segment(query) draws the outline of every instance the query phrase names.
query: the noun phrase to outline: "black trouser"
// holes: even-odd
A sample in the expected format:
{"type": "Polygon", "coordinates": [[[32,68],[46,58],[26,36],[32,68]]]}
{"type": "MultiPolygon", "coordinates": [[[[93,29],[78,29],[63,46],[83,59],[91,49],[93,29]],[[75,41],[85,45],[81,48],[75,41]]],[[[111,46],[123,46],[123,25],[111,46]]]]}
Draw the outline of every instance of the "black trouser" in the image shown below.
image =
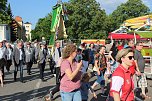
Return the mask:
{"type": "Polygon", "coordinates": [[[45,62],[41,63],[39,63],[40,75],[40,79],[43,79],[45,66],[45,62]]]}
{"type": "Polygon", "coordinates": [[[60,83],[60,67],[55,67],[56,73],[56,84],[60,83]]]}
{"type": "Polygon", "coordinates": [[[55,65],[53,61],[50,61],[49,64],[51,72],[51,74],[54,74],[54,65],[55,65]]]}
{"type": "Polygon", "coordinates": [[[28,62],[26,63],[27,67],[27,73],[30,74],[31,72],[31,68],[33,64],[32,62],[28,62]]]}
{"type": "Polygon", "coordinates": [[[24,65],[23,60],[19,60],[19,64],[15,64],[14,77],[14,81],[16,81],[16,78],[18,70],[20,70],[20,81],[23,82],[23,65],[24,67],[23,63],[24,65]]]}
{"type": "Polygon", "coordinates": [[[7,60],[6,63],[6,69],[9,73],[10,70],[10,66],[12,65],[12,60],[7,60]]]}
{"type": "Polygon", "coordinates": [[[5,59],[3,58],[1,59],[0,60],[0,68],[3,74],[2,77],[4,81],[4,67],[6,63],[5,59]]]}

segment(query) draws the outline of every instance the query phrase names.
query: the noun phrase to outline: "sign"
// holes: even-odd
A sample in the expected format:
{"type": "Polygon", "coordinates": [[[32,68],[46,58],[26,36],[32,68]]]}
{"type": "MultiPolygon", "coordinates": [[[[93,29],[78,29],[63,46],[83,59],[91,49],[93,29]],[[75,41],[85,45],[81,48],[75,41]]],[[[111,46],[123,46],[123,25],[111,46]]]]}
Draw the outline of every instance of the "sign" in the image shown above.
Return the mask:
{"type": "Polygon", "coordinates": [[[100,44],[105,45],[105,40],[103,39],[100,40],[96,39],[88,39],[86,40],[81,40],[81,43],[91,44],[92,43],[96,44],[97,40],[98,42],[99,40],[100,44]]]}

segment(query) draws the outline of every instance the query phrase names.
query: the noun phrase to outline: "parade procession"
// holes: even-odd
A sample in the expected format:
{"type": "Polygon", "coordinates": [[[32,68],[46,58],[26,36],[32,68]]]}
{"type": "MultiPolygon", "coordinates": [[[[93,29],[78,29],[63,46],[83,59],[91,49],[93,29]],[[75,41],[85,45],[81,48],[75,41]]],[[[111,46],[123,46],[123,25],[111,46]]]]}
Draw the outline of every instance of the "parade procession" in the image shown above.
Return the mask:
{"type": "Polygon", "coordinates": [[[67,0],[39,1],[33,0],[30,4],[26,1],[8,0],[1,0],[0,3],[0,101],[152,101],[152,24],[152,5],[151,1],[141,0],[121,0],[117,5],[117,0],[110,1],[102,0],[67,0]],[[27,23],[23,22],[26,17],[20,17],[29,14],[27,23]],[[45,17],[39,17],[44,13],[45,17]],[[31,21],[37,19],[37,23],[31,21]]]}

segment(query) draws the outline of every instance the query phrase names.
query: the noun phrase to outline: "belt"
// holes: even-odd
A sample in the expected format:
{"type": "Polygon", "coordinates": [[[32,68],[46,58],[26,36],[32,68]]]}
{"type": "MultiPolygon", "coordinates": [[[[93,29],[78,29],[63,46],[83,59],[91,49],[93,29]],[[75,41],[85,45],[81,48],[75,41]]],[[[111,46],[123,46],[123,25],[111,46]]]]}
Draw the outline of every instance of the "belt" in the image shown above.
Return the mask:
{"type": "Polygon", "coordinates": [[[75,92],[81,90],[79,89],[80,88],[76,89],[70,92],[75,92]]]}

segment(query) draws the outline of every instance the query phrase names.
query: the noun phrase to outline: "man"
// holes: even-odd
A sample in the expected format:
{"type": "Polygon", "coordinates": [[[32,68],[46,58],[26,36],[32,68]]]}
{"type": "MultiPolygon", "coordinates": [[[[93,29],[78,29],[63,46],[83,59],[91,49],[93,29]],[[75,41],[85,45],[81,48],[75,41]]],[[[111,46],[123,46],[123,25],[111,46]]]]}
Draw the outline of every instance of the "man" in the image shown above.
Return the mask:
{"type": "Polygon", "coordinates": [[[24,83],[23,78],[23,69],[25,62],[25,52],[23,46],[23,42],[19,40],[17,43],[17,45],[18,46],[14,47],[13,54],[13,58],[15,67],[14,74],[14,81],[16,81],[16,78],[18,70],[20,70],[20,80],[23,84],[24,83]]]}
{"type": "Polygon", "coordinates": [[[138,75],[140,76],[137,77],[138,83],[139,88],[141,88],[142,92],[141,96],[144,98],[150,98],[150,97],[146,95],[145,90],[146,86],[147,88],[147,84],[146,75],[144,73],[145,65],[145,61],[141,53],[141,51],[143,47],[143,43],[141,42],[137,42],[136,44],[136,48],[134,54],[135,63],[137,72],[139,72],[138,75]]]}
{"type": "Polygon", "coordinates": [[[56,42],[55,49],[53,54],[52,57],[55,62],[55,72],[57,77],[59,73],[59,71],[60,71],[58,67],[59,67],[58,60],[61,58],[62,50],[60,46],[60,42],[56,42]]]}
{"type": "Polygon", "coordinates": [[[4,41],[0,40],[0,68],[2,72],[3,76],[2,74],[2,78],[4,81],[4,68],[6,61],[5,57],[6,53],[6,48],[3,47],[3,42],[4,41]]]}
{"type": "Polygon", "coordinates": [[[10,68],[11,64],[12,66],[13,53],[13,49],[10,44],[10,43],[7,42],[6,45],[6,54],[7,52],[6,57],[6,69],[9,74],[10,68]]]}
{"type": "Polygon", "coordinates": [[[31,75],[31,68],[33,64],[33,59],[34,55],[33,51],[34,52],[32,48],[31,49],[31,44],[32,43],[28,42],[26,44],[25,54],[26,52],[25,56],[26,54],[25,62],[26,60],[27,70],[27,74],[30,75],[31,75]]]}
{"type": "Polygon", "coordinates": [[[47,58],[48,52],[47,48],[46,47],[46,43],[44,42],[41,43],[41,49],[40,47],[39,51],[36,52],[36,56],[35,59],[37,60],[39,69],[40,69],[40,78],[42,82],[46,81],[44,79],[44,71],[47,58]]]}

